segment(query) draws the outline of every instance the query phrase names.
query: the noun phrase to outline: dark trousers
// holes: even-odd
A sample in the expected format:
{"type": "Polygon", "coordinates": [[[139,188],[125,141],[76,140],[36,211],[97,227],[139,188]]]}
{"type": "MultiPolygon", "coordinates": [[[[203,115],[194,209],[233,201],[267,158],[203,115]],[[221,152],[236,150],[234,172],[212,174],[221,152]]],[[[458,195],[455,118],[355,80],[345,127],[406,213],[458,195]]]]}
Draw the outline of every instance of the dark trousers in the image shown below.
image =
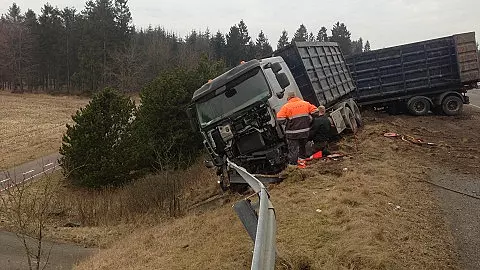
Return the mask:
{"type": "Polygon", "coordinates": [[[293,165],[297,165],[297,161],[299,157],[303,159],[306,158],[306,147],[307,139],[287,139],[288,149],[288,158],[289,164],[293,165]]]}

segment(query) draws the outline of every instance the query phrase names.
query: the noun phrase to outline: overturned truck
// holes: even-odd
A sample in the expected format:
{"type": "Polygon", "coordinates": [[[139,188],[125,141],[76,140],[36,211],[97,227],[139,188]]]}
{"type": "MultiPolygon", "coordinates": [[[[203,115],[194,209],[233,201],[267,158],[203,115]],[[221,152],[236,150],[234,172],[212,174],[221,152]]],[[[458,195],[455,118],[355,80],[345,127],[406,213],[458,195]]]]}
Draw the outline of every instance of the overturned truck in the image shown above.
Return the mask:
{"type": "Polygon", "coordinates": [[[425,115],[431,111],[442,114],[451,115],[457,115],[462,111],[463,105],[469,103],[469,99],[466,94],[468,90],[475,88],[480,80],[480,68],[475,37],[475,33],[471,32],[387,48],[351,55],[345,58],[357,86],[355,96],[356,100],[360,105],[387,108],[392,114],[407,111],[414,115],[425,115]]]}
{"type": "Polygon", "coordinates": [[[287,148],[284,129],[277,121],[276,114],[287,101],[286,92],[294,92],[299,96],[313,104],[326,106],[335,132],[340,133],[347,129],[355,130],[361,122],[360,112],[355,102],[351,97],[351,93],[356,89],[338,45],[334,43],[306,42],[298,42],[274,53],[273,57],[243,63],[205,84],[194,93],[189,113],[204,139],[204,144],[212,160],[207,162],[207,166],[216,167],[220,185],[224,189],[234,186],[245,185],[244,181],[235,171],[228,168],[227,159],[247,169],[250,173],[264,175],[260,180],[264,182],[278,181],[278,179],[266,176],[276,174],[285,168],[287,159],[287,148]]]}

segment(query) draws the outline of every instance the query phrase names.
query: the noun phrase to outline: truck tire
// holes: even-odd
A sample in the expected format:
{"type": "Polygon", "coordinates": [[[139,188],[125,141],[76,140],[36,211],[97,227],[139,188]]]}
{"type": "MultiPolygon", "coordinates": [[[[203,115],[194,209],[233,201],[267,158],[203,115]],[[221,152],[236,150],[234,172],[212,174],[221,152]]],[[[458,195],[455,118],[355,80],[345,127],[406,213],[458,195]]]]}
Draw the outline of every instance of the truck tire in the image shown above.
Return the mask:
{"type": "Polygon", "coordinates": [[[446,115],[450,116],[454,116],[460,114],[463,109],[463,101],[460,97],[456,96],[447,96],[442,102],[442,110],[446,115]]]}
{"type": "Polygon", "coordinates": [[[426,97],[421,96],[417,96],[412,98],[408,101],[407,107],[409,111],[412,115],[418,116],[422,116],[427,115],[431,108],[431,104],[430,100],[426,97]]]}
{"type": "Polygon", "coordinates": [[[351,132],[355,134],[358,130],[358,124],[355,115],[349,107],[345,107],[345,115],[347,119],[346,125],[347,123],[347,128],[349,128],[351,132]]]}
{"type": "Polygon", "coordinates": [[[363,123],[361,113],[357,105],[354,102],[353,107],[354,105],[353,110],[353,112],[355,116],[356,123],[359,128],[363,126],[363,123]]]}

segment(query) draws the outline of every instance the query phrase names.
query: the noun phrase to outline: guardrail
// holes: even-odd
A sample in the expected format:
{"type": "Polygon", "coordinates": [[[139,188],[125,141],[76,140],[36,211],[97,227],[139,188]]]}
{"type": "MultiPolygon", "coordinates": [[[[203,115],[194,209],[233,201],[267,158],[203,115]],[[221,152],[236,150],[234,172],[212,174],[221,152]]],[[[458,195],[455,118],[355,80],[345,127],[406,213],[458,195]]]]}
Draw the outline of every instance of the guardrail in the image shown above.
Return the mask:
{"type": "Polygon", "coordinates": [[[274,207],[269,199],[269,195],[265,186],[258,179],[241,167],[228,160],[227,161],[228,166],[236,170],[240,176],[244,179],[255,192],[259,198],[258,214],[256,213],[254,208],[248,198],[239,202],[234,205],[235,210],[250,236],[255,242],[251,268],[253,270],[263,270],[274,269],[275,265],[276,251],[275,236],[276,238],[276,223],[274,207]]]}

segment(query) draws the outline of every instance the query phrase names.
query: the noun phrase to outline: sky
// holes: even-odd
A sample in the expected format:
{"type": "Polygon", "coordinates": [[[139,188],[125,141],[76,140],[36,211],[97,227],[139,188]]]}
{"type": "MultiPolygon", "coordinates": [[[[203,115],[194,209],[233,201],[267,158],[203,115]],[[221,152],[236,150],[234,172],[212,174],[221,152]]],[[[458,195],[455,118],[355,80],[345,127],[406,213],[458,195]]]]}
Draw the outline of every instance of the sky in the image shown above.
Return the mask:
{"type": "MultiPolygon", "coordinates": [[[[203,31],[208,28],[213,33],[219,30],[223,33],[228,32],[230,27],[243,19],[248,27],[250,35],[254,39],[262,29],[274,48],[284,28],[291,38],[300,24],[304,24],[309,32],[317,33],[321,26],[325,26],[330,31],[334,23],[338,21],[345,23],[352,34],[352,40],[361,37],[365,40],[369,40],[373,49],[381,48],[450,35],[458,33],[475,31],[477,35],[477,41],[480,40],[480,0],[372,0],[368,1],[346,0],[304,0],[300,1],[286,0],[246,0],[231,2],[227,0],[195,0],[191,1],[173,0],[129,0],[128,4],[132,13],[133,23],[138,27],[161,26],[184,37],[192,30],[203,31]]],[[[86,0],[47,0],[51,5],[63,8],[67,6],[82,10],[86,0]]],[[[22,10],[32,9],[38,14],[46,1],[38,0],[15,0],[22,10]]],[[[0,0],[0,13],[6,13],[13,0],[0,0]]]]}

